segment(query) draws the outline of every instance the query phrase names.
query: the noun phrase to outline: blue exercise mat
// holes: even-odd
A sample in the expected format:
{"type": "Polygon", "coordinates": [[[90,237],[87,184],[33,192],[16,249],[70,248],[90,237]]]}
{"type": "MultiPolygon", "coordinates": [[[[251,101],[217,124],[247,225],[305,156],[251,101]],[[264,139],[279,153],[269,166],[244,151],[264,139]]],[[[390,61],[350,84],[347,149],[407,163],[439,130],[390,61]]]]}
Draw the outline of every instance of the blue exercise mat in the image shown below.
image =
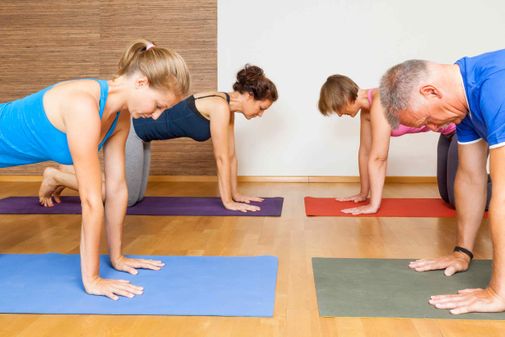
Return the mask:
{"type": "Polygon", "coordinates": [[[137,276],[113,270],[108,261],[108,256],[101,256],[101,275],[106,278],[127,279],[132,283],[144,287],[144,294],[131,299],[123,297],[116,301],[100,296],[92,296],[85,293],[81,281],[79,255],[50,254],[0,254],[0,313],[67,314],[148,315],[209,316],[238,316],[273,317],[278,259],[272,256],[247,257],[167,256],[137,256],[141,258],[162,260],[166,266],[159,271],[140,270],[137,276]]]}

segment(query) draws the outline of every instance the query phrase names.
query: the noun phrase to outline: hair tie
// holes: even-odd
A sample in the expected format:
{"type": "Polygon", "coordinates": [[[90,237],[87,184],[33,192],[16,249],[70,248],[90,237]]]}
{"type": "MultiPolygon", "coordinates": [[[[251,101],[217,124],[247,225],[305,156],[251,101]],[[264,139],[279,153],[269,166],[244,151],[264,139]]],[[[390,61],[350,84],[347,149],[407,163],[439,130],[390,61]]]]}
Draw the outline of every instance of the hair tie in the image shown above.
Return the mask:
{"type": "Polygon", "coordinates": [[[147,51],[149,50],[155,46],[153,43],[149,42],[146,44],[145,50],[147,51]]]}

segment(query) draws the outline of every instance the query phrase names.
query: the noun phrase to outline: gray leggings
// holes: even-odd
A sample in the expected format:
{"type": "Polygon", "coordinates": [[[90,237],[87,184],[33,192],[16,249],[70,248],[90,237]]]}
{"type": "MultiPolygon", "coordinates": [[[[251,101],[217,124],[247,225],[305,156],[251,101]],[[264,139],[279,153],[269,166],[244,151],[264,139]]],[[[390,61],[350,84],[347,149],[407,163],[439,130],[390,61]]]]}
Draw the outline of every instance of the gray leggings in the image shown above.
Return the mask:
{"type": "Polygon", "coordinates": [[[151,144],[140,139],[137,135],[132,124],[130,127],[130,131],[127,140],[125,153],[126,151],[126,178],[128,189],[128,207],[133,206],[144,198],[150,169],[151,153],[151,144]]]}
{"type": "MultiPolygon", "coordinates": [[[[453,208],[455,208],[455,195],[454,191],[455,179],[458,166],[458,156],[457,135],[449,136],[445,136],[441,134],[438,142],[437,155],[437,177],[438,187],[441,198],[453,208]]],[[[491,195],[492,187],[490,178],[488,175],[486,210],[488,207],[491,195]]]]}

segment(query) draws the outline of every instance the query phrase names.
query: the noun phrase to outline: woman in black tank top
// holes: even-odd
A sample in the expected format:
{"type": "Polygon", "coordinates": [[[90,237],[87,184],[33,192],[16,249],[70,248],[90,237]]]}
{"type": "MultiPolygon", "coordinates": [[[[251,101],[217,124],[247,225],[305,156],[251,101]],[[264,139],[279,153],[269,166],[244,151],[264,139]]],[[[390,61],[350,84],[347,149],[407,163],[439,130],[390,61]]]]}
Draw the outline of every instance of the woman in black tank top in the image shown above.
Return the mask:
{"type": "MultiPolygon", "coordinates": [[[[229,93],[213,92],[205,92],[196,94],[187,98],[164,112],[158,120],[144,119],[134,120],[127,144],[126,154],[127,166],[127,176],[129,195],[129,207],[142,199],[147,185],[147,178],[149,174],[150,154],[150,140],[163,140],[181,137],[189,137],[198,141],[204,141],[211,137],[216,161],[220,194],[223,205],[227,209],[245,212],[260,210],[258,206],[250,205],[250,201],[262,201],[261,198],[242,195],[237,191],[237,168],[238,164],[235,152],[234,125],[234,113],[242,113],[246,119],[250,119],[261,116],[279,97],[275,86],[264,74],[263,70],[256,66],[247,65],[238,72],[236,81],[233,86],[234,91],[229,93]],[[140,154],[136,154],[130,142],[141,142],[138,146],[140,154]],[[131,169],[127,162],[131,163],[131,169]]],[[[61,169],[49,168],[44,172],[44,179],[54,181],[55,191],[53,195],[56,202],[60,202],[59,195],[64,187],[74,188],[72,181],[72,173],[70,168],[59,167],[61,169]]]]}

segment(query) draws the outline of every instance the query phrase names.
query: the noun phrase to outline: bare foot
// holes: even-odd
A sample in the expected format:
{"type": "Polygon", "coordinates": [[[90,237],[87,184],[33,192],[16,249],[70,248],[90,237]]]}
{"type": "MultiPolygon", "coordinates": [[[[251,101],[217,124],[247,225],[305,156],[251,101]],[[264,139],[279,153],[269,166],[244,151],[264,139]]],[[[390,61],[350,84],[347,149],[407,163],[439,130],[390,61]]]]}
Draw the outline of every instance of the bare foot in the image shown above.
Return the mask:
{"type": "Polygon", "coordinates": [[[66,165],[60,164],[59,166],[59,170],[65,173],[68,173],[75,174],[75,170],[73,165],[66,165]]]}
{"type": "Polygon", "coordinates": [[[58,186],[55,179],[55,175],[57,174],[58,170],[52,167],[47,167],[43,173],[43,180],[40,187],[39,192],[39,202],[42,206],[47,207],[53,207],[54,205],[52,198],[53,194],[58,186]]]}
{"type": "Polygon", "coordinates": [[[52,195],[56,203],[61,203],[61,194],[65,188],[65,186],[61,185],[59,185],[55,190],[52,195]]]}

